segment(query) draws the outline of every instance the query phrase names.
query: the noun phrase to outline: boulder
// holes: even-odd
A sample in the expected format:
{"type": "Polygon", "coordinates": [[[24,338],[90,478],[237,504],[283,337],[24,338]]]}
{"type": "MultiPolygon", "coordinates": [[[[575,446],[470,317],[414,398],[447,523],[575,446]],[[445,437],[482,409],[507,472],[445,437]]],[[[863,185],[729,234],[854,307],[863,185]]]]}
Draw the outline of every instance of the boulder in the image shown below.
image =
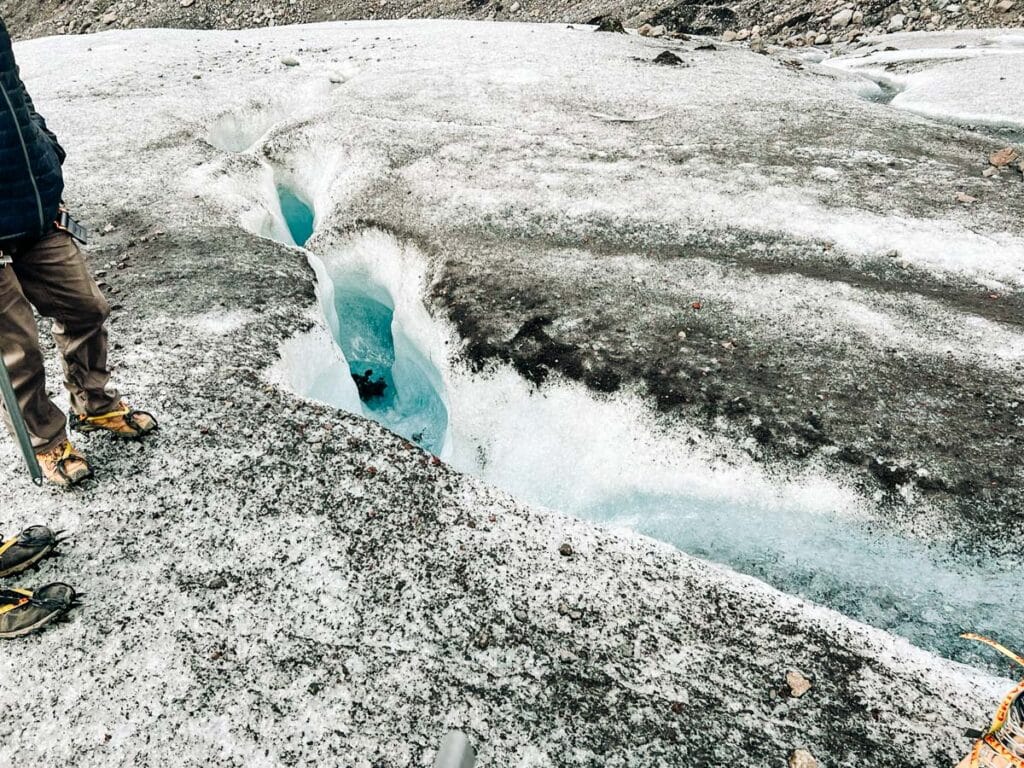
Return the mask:
{"type": "Polygon", "coordinates": [[[818,768],[819,764],[812,754],[808,751],[804,749],[796,749],[790,755],[788,761],[788,768],[818,768]]]}
{"type": "Polygon", "coordinates": [[[683,60],[677,55],[671,51],[665,50],[652,61],[656,64],[671,66],[680,66],[684,65],[683,60]]]}
{"type": "Polygon", "coordinates": [[[1012,164],[1020,159],[1021,155],[1012,147],[1006,147],[990,155],[989,160],[990,165],[997,167],[1004,167],[1012,164]]]}
{"type": "Polygon", "coordinates": [[[849,8],[845,8],[833,15],[830,21],[830,25],[835,28],[842,28],[848,26],[853,19],[854,11],[849,8]]]}
{"type": "Polygon", "coordinates": [[[609,15],[597,17],[589,22],[597,27],[595,31],[599,32],[627,34],[622,21],[617,17],[609,15]]]}

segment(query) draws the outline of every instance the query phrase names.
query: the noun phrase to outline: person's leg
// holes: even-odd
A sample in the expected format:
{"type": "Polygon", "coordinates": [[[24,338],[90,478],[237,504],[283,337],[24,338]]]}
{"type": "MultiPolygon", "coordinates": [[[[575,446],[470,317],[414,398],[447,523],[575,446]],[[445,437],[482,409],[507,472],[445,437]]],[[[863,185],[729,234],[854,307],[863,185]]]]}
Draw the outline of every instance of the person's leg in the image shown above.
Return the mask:
{"type": "Polygon", "coordinates": [[[73,239],[65,233],[55,231],[15,258],[14,268],[26,297],[44,316],[54,318],[53,334],[62,356],[68,392],[73,410],[80,415],[103,414],[116,408],[121,396],[109,386],[110,374],[107,365],[107,333],[104,325],[110,311],[109,306],[89,272],[82,253],[73,239]]]}
{"type": "MultiPolygon", "coordinates": [[[[37,452],[45,452],[63,443],[66,438],[66,417],[47,395],[43,359],[39,347],[36,323],[31,307],[11,266],[0,269],[0,346],[33,446],[37,452]]],[[[4,419],[10,429],[9,416],[4,408],[4,419]]]]}

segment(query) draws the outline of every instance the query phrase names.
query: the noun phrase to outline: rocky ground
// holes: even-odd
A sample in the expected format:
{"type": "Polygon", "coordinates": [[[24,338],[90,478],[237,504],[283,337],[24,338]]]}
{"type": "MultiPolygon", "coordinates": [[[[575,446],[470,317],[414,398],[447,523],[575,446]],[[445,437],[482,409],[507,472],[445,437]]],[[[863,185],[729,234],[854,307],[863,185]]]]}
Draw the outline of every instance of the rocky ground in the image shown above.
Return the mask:
{"type": "Polygon", "coordinates": [[[120,383],[163,418],[163,433],[139,447],[88,438],[100,480],[76,495],[36,490],[25,480],[12,444],[0,442],[0,479],[8,528],[40,521],[72,530],[75,543],[33,578],[72,580],[90,599],[67,623],[4,650],[0,686],[8,714],[2,759],[21,765],[425,765],[445,728],[468,730],[488,766],[807,765],[803,749],[828,766],[952,765],[968,748],[962,729],[983,722],[1008,682],[925,653],[893,637],[657,543],[525,506],[363,419],[295,396],[272,371],[287,340],[323,328],[304,252],[275,243],[274,179],[287,179],[317,206],[319,230],[309,247],[322,250],[372,226],[415,246],[426,260],[422,298],[437,321],[453,328],[452,377],[511,368],[539,389],[580,381],[596,399],[639,398],[671,434],[730,445],[728,460],[786,477],[821,471],[859,488],[878,527],[1019,557],[1023,245],[1018,170],[985,173],[1001,143],[857,98],[846,74],[698,41],[664,41],[547,26],[378,22],[223,33],[136,31],[20,43],[16,52],[38,106],[69,147],[69,199],[98,233],[90,257],[116,307],[112,328],[120,383]],[[667,48],[687,66],[653,64],[667,48]]]}
{"type": "Polygon", "coordinates": [[[20,36],[90,32],[113,28],[150,27],[233,29],[340,19],[452,18],[587,23],[607,15],[623,21],[628,27],[649,29],[654,35],[671,34],[724,35],[726,40],[750,41],[755,47],[774,42],[796,47],[857,44],[863,36],[901,31],[1020,26],[1024,21],[1024,4],[1019,0],[867,0],[858,3],[847,0],[737,0],[733,2],[656,0],[643,4],[630,0],[387,0],[229,0],[70,0],[0,0],[0,13],[20,36]]]}

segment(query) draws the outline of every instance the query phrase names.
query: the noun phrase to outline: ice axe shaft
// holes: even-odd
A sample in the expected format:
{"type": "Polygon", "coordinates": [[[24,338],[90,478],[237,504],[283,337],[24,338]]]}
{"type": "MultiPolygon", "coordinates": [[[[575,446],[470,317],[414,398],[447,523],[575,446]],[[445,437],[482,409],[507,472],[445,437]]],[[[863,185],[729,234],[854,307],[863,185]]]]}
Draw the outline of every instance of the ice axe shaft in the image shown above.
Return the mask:
{"type": "Polygon", "coordinates": [[[26,425],[16,397],[12,383],[1,353],[0,354],[0,391],[17,440],[32,478],[38,486],[42,483],[43,475],[36,457],[26,425]]]}
{"type": "Polygon", "coordinates": [[[475,752],[466,735],[459,731],[452,731],[447,734],[442,741],[433,768],[473,768],[476,761],[475,752]]]}

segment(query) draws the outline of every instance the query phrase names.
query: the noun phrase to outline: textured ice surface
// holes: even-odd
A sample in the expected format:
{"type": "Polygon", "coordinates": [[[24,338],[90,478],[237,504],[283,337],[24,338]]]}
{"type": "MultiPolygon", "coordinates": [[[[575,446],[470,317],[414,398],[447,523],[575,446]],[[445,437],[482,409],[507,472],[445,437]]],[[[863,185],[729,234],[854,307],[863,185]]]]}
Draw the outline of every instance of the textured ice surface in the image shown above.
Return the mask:
{"type": "MultiPolygon", "coordinates": [[[[956,555],[950,546],[896,533],[854,501],[853,492],[817,477],[779,487],[747,463],[742,470],[726,471],[711,454],[689,452],[685,433],[657,440],[658,425],[641,417],[642,408],[596,403],[580,391],[534,393],[522,382],[502,384],[461,376],[442,339],[458,344],[450,330],[440,330],[423,305],[430,267],[423,255],[384,232],[371,232],[348,240],[326,233],[312,244],[326,316],[353,373],[383,375],[388,396],[363,401],[358,411],[524,499],[579,516],[633,527],[697,555],[706,556],[958,658],[976,658],[955,637],[963,629],[981,628],[1014,640],[1022,631],[995,595],[1024,588],[1020,575],[1006,559],[977,560],[956,555]],[[394,370],[403,372],[404,384],[396,384],[394,370]]],[[[880,308],[875,297],[831,296],[813,308],[815,285],[762,276],[729,295],[764,326],[798,324],[825,334],[838,325],[869,344],[894,345],[942,356],[959,335],[964,345],[991,344],[990,358],[1016,364],[1024,350],[1019,337],[991,324],[969,320],[939,342],[880,308]]],[[[1019,249],[991,247],[1002,235],[958,235],[959,224],[901,218],[882,226],[876,214],[857,214],[833,233],[854,253],[898,244],[900,255],[918,253],[932,264],[947,262],[950,270],[1005,267],[1009,275],[1019,267],[1019,249]]],[[[283,149],[290,137],[285,127],[268,146],[266,176],[289,175],[297,188],[320,189],[318,206],[343,213],[346,198],[360,194],[362,169],[376,165],[356,152],[331,175],[310,158],[317,145],[326,158],[336,152],[318,129],[299,123],[295,149],[283,149]]],[[[510,206],[503,193],[530,194],[521,187],[487,193],[453,180],[434,216],[484,207],[483,219],[501,226],[497,210],[510,206]]],[[[540,153],[548,194],[530,202],[535,208],[561,204],[560,232],[593,215],[591,197],[561,190],[570,183],[559,176],[540,153]]],[[[265,221],[253,230],[270,236],[291,229],[292,239],[305,244],[313,216],[288,187],[280,205],[284,221],[265,221]]],[[[734,188],[739,176],[724,169],[704,189],[702,216],[721,208],[734,217],[744,212],[734,188]]],[[[505,69],[467,76],[471,88],[480,81],[512,87],[546,80],[538,71],[505,69]]],[[[802,215],[780,217],[779,228],[811,237],[825,219],[789,190],[802,215]]],[[[631,213],[636,219],[673,217],[677,198],[659,199],[637,188],[642,203],[631,213]]],[[[351,390],[345,381],[332,393],[328,375],[300,393],[334,404],[351,403],[351,390]]],[[[426,159],[413,163],[408,173],[433,189],[449,168],[426,159]]],[[[614,161],[607,172],[628,185],[631,175],[614,161]]],[[[772,207],[758,206],[759,229],[772,207]]],[[[603,200],[599,209],[610,212],[617,201],[603,200]]],[[[763,184],[764,194],[780,195],[778,188],[763,184]]],[[[821,173],[818,178],[831,182],[838,173],[821,173]]],[[[272,198],[263,205],[273,215],[272,198]]]]}
{"type": "MultiPolygon", "coordinates": [[[[36,490],[22,476],[14,446],[0,440],[0,475],[6,531],[42,520],[76,534],[67,554],[24,581],[70,580],[91,598],[67,623],[5,649],[0,668],[5,721],[2,758],[16,765],[428,766],[441,734],[455,726],[469,731],[488,766],[780,766],[795,746],[806,746],[827,765],[882,768],[955,764],[968,744],[961,730],[983,721],[1009,682],[923,652],[903,640],[656,542],[517,503],[491,485],[451,470],[370,421],[297,398],[267,383],[266,372],[302,391],[319,376],[352,411],[361,408],[342,356],[331,341],[339,326],[329,279],[319,281],[330,332],[316,319],[310,265],[323,277],[356,258],[371,265],[385,235],[359,232],[375,218],[397,232],[390,261],[365,272],[390,293],[395,328],[428,356],[434,370],[461,372],[442,388],[455,403],[515,402],[491,415],[450,413],[451,433],[505,435],[460,466],[486,461],[524,483],[531,478],[492,456],[515,451],[547,407],[579,411],[566,436],[590,442],[602,483],[618,482],[600,457],[642,453],[643,444],[602,442],[580,425],[627,437],[615,420],[659,426],[645,392],[624,392],[607,408],[586,392],[556,387],[542,395],[503,368],[482,379],[438,354],[421,298],[440,275],[487,295],[489,278],[514,292],[509,305],[542,312],[552,297],[529,284],[536,277],[568,307],[586,308],[587,292],[648,311],[614,323],[623,337],[590,339],[626,355],[649,318],[678,313],[700,296],[745,339],[760,333],[799,370],[799,349],[839,366],[842,356],[874,360],[888,337],[900,354],[941,355],[996,381],[1012,365],[1021,334],[994,315],[975,315],[921,294],[873,290],[874,283],[823,280],[816,269],[880,264],[913,285],[933,240],[897,259],[810,239],[782,213],[794,201],[824,226],[906,222],[910,232],[933,225],[989,248],[935,274],[970,283],[1008,270],[994,232],[1012,246],[1022,234],[1007,201],[969,215],[946,198],[981,142],[963,147],[915,118],[855,99],[826,81],[741,51],[685,52],[690,68],[648,66],[665,42],[529,25],[370,23],[216,33],[142,31],[35,41],[17,47],[34,98],[71,151],[66,168],[72,204],[100,232],[90,258],[120,290],[112,324],[119,384],[163,418],[160,438],[136,446],[85,438],[100,481],[75,495],[36,490]],[[289,240],[274,197],[278,183],[293,187],[324,221],[308,243],[315,257],[253,235],[289,240]],[[319,83],[321,98],[296,100],[279,122],[240,122],[238,142],[212,143],[211,127],[319,83]],[[759,271],[731,261],[756,241],[791,272],[759,271]],[[790,666],[813,677],[814,689],[799,700],[778,695],[790,666]],[[631,125],[592,116],[661,114],[666,117],[631,125]],[[457,394],[484,381],[499,390],[490,400],[457,394]],[[509,249],[481,254],[479,233],[497,236],[509,249]],[[534,246],[544,240],[573,245],[555,260],[534,246]],[[892,175],[877,168],[913,160],[920,173],[892,175]],[[329,76],[347,61],[353,76],[336,88],[329,76]]],[[[701,499],[751,501],[801,487],[755,473],[739,447],[682,418],[669,424],[675,473],[692,449],[703,454],[682,477],[701,499]]],[[[815,483],[810,471],[802,495],[829,499],[845,515],[841,478],[815,483]]],[[[495,304],[494,342],[514,337],[520,325],[495,304]]],[[[583,320],[567,312],[554,327],[567,334],[583,320]]]]}

